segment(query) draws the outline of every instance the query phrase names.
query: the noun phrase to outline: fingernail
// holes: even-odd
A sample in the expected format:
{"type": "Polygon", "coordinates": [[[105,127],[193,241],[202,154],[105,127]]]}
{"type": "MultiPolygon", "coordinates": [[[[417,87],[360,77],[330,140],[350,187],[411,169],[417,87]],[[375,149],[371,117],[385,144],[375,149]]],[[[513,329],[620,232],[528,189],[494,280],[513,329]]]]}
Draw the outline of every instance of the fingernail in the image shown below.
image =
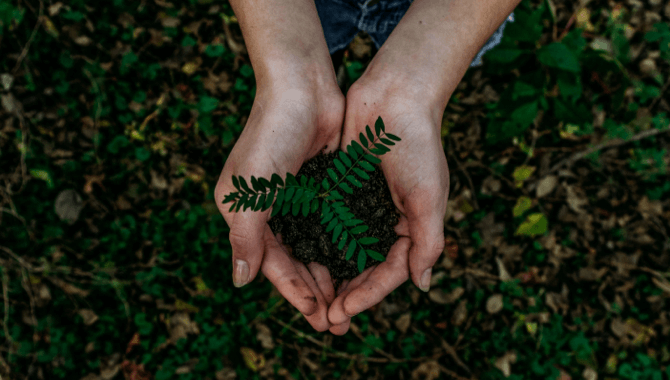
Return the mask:
{"type": "Polygon", "coordinates": [[[425,292],[428,292],[430,288],[430,282],[432,270],[432,268],[427,268],[424,272],[421,277],[421,285],[420,289],[425,292]]]}
{"type": "Polygon", "coordinates": [[[249,267],[247,262],[242,260],[237,259],[239,260],[235,260],[235,265],[234,272],[233,276],[234,286],[239,288],[247,284],[249,275],[249,267]]]}
{"type": "Polygon", "coordinates": [[[351,318],[357,315],[358,314],[360,313],[354,313],[353,315],[349,315],[349,314],[345,312],[345,315],[350,318],[351,318]]]}

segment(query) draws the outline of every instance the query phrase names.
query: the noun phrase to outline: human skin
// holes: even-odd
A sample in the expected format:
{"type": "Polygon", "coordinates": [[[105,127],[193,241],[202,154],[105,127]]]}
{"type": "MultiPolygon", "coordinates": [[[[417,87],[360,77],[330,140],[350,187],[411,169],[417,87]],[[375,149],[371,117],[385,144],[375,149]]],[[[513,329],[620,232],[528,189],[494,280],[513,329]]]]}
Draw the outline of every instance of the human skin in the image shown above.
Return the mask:
{"type": "Polygon", "coordinates": [[[317,331],[328,330],[336,336],[348,332],[351,317],[375,305],[409,278],[422,290],[428,291],[432,267],[444,248],[443,222],[449,191],[449,171],[440,140],[441,119],[448,100],[480,48],[521,0],[415,0],[361,77],[348,91],[345,105],[337,86],[320,23],[313,2],[308,0],[230,0],[239,21],[257,79],[257,93],[248,122],[225,165],[215,192],[219,208],[231,229],[230,237],[234,264],[238,258],[249,262],[249,281],[261,270],[287,300],[297,308],[317,331]],[[272,234],[267,223],[270,211],[227,213],[229,206],[220,204],[225,194],[234,191],[231,175],[268,177],[273,173],[297,172],[302,163],[316,154],[326,144],[330,152],[337,146],[344,148],[368,125],[372,126],[379,115],[383,118],[388,132],[401,136],[403,141],[384,155],[381,166],[401,217],[395,230],[401,237],[392,247],[385,261],[368,269],[336,290],[325,267],[312,263],[306,267],[291,258],[278,240],[272,234]]]}

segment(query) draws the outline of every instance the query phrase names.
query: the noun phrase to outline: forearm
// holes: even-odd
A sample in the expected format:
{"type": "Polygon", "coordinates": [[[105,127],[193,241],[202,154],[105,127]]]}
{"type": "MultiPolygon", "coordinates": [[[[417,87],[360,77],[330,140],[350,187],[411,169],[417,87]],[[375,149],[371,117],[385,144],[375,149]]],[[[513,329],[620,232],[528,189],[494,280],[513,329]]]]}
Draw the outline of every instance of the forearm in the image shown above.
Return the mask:
{"type": "Polygon", "coordinates": [[[334,71],[316,8],[313,0],[229,0],[238,19],[259,87],[269,82],[273,83],[300,84],[306,79],[317,84],[336,83],[334,71]]]}
{"type": "Polygon", "coordinates": [[[371,76],[380,75],[402,87],[401,91],[408,89],[432,102],[435,109],[443,111],[451,95],[467,70],[474,57],[487,40],[518,4],[521,0],[415,0],[371,63],[368,71],[371,76]]]}

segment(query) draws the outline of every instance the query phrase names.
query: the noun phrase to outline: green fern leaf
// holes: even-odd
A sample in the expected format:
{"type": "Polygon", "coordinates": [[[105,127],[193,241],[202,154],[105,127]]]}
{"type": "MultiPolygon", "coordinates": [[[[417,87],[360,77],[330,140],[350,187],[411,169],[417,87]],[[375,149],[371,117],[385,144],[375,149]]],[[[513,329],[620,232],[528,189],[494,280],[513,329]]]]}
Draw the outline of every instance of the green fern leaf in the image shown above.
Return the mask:
{"type": "Polygon", "coordinates": [[[336,200],[342,200],[344,199],[342,195],[336,190],[332,190],[330,194],[336,200]]]}
{"type": "Polygon", "coordinates": [[[345,183],[339,183],[338,186],[343,189],[343,190],[349,194],[353,194],[353,190],[345,183]]]}
{"type": "Polygon", "coordinates": [[[238,178],[234,175],[232,177],[232,181],[234,186],[237,190],[241,192],[241,191],[238,178]]]}
{"type": "Polygon", "coordinates": [[[328,175],[330,176],[333,181],[337,183],[340,180],[335,172],[335,171],[330,168],[328,168],[327,171],[328,175]]]}
{"type": "Polygon", "coordinates": [[[271,177],[271,183],[276,185],[278,185],[281,187],[285,186],[284,185],[284,183],[282,179],[278,174],[274,173],[273,173],[271,177]]]}
{"type": "Polygon", "coordinates": [[[368,226],[366,225],[362,225],[354,228],[350,231],[352,235],[353,234],[357,234],[362,233],[368,230],[368,226]]]}
{"type": "MultiPolygon", "coordinates": [[[[344,221],[344,225],[348,227],[354,226],[358,224],[362,223],[362,221],[357,219],[350,219],[352,220],[348,220],[344,221]]],[[[353,230],[352,233],[353,235],[353,230]]]]}
{"type": "Polygon", "coordinates": [[[248,193],[250,193],[252,192],[246,182],[244,178],[240,176],[239,175],[240,184],[243,189],[248,193]]]}
{"type": "Polygon", "coordinates": [[[253,176],[251,176],[251,181],[252,187],[255,191],[260,192],[265,191],[265,189],[261,187],[261,186],[257,179],[253,176]]]}
{"type": "Polygon", "coordinates": [[[310,203],[306,202],[305,202],[303,203],[302,204],[302,213],[303,217],[307,217],[309,213],[310,207],[310,203]]]}
{"type": "Polygon", "coordinates": [[[266,197],[266,200],[263,208],[262,211],[265,211],[270,208],[274,199],[275,191],[277,191],[273,188],[272,188],[266,197]]]}
{"type": "Polygon", "coordinates": [[[291,203],[289,202],[285,202],[282,207],[282,216],[284,216],[290,211],[291,203]]]}
{"type": "Polygon", "coordinates": [[[366,154],[362,157],[365,157],[363,158],[373,164],[377,164],[381,163],[381,161],[380,159],[369,154],[366,154]]]}
{"type": "Polygon", "coordinates": [[[346,169],[340,160],[336,159],[334,159],[334,164],[337,169],[340,173],[340,174],[344,175],[346,171],[346,169]]]}
{"type": "Polygon", "coordinates": [[[359,273],[362,273],[364,271],[366,262],[366,255],[365,250],[361,249],[359,252],[358,261],[358,267],[359,273]]]}
{"type": "Polygon", "coordinates": [[[292,198],[295,192],[295,187],[287,187],[284,196],[284,202],[288,203],[292,198]]]}
{"type": "Polygon", "coordinates": [[[368,138],[371,143],[375,140],[374,137],[374,136],[369,126],[366,126],[366,130],[367,136],[368,138]]]}
{"type": "Polygon", "coordinates": [[[349,155],[350,156],[355,160],[358,158],[358,152],[357,154],[355,147],[354,149],[352,145],[348,145],[346,148],[349,155]]]}
{"type": "Polygon", "coordinates": [[[283,204],[284,200],[285,192],[285,188],[280,188],[277,194],[277,196],[276,205],[280,206],[283,204]]]}
{"type": "Polygon", "coordinates": [[[339,156],[341,160],[347,167],[351,167],[351,161],[350,159],[345,152],[341,151],[339,151],[339,156]]]}
{"type": "Polygon", "coordinates": [[[323,202],[322,205],[322,215],[324,215],[331,212],[331,209],[328,203],[329,202],[323,202]]]}
{"type": "Polygon", "coordinates": [[[322,220],[321,219],[321,224],[323,224],[327,223],[331,221],[334,215],[334,213],[330,212],[331,213],[324,214],[324,216],[322,220]]]}
{"type": "Polygon", "coordinates": [[[370,179],[369,175],[362,170],[358,168],[354,167],[353,169],[354,173],[355,173],[364,180],[368,180],[370,179]]]}
{"type": "Polygon", "coordinates": [[[249,194],[245,193],[244,193],[238,201],[240,203],[243,205],[246,203],[249,198],[249,194]]]}
{"type": "Polygon", "coordinates": [[[338,250],[340,250],[341,251],[344,247],[347,241],[346,240],[347,233],[345,230],[342,234],[342,238],[341,238],[339,243],[338,244],[338,250]]]}
{"type": "Polygon", "coordinates": [[[368,146],[368,142],[366,138],[362,132],[359,135],[359,140],[360,140],[363,147],[367,148],[368,146]]]}
{"type": "Polygon", "coordinates": [[[394,146],[395,144],[394,142],[388,139],[384,138],[380,138],[380,141],[385,144],[390,146],[394,146]]]}
{"type": "Polygon", "coordinates": [[[382,116],[379,116],[375,123],[375,128],[377,136],[379,136],[380,135],[379,130],[380,130],[383,132],[385,132],[385,128],[384,123],[381,117],[382,116]]]}
{"type": "Polygon", "coordinates": [[[376,243],[379,241],[377,238],[371,237],[364,237],[358,240],[359,244],[364,245],[368,245],[376,243]]]}
{"type": "Polygon", "coordinates": [[[272,186],[271,182],[266,179],[262,177],[259,177],[258,180],[259,181],[261,185],[265,187],[263,191],[265,191],[265,188],[273,189],[275,187],[273,186],[272,186]]]}
{"type": "Polygon", "coordinates": [[[294,203],[292,206],[292,214],[293,216],[297,216],[300,211],[300,203],[294,203]]]}
{"type": "Polygon", "coordinates": [[[326,229],[326,232],[330,232],[338,223],[337,218],[333,218],[328,225],[326,229]]]}
{"type": "Polygon", "coordinates": [[[230,212],[234,211],[232,210],[238,205],[235,203],[233,203],[229,209],[228,211],[230,212]]]}
{"type": "Polygon", "coordinates": [[[297,188],[295,192],[292,198],[291,198],[293,203],[300,203],[300,199],[304,193],[304,189],[300,188],[297,188]]]}
{"type": "Polygon", "coordinates": [[[371,164],[366,161],[362,161],[362,160],[357,163],[362,167],[362,168],[370,172],[372,172],[376,169],[371,164]]]}
{"type": "Polygon", "coordinates": [[[366,253],[372,258],[378,261],[381,261],[384,262],[386,258],[379,253],[373,250],[366,250],[366,253]]]}
{"type": "Polygon", "coordinates": [[[286,183],[287,187],[290,186],[299,186],[299,185],[294,175],[290,173],[287,172],[286,175],[286,183]]]}
{"type": "Polygon", "coordinates": [[[329,188],[329,184],[326,178],[324,178],[322,182],[322,185],[324,189],[328,189],[329,188]]]}
{"type": "Polygon", "coordinates": [[[377,149],[381,150],[385,153],[390,151],[390,149],[384,145],[379,143],[376,143],[374,144],[377,149]]]}
{"type": "Polygon", "coordinates": [[[274,217],[281,212],[282,207],[278,206],[280,205],[275,204],[271,213],[271,218],[274,217]]]}
{"type": "Polygon", "coordinates": [[[239,199],[236,207],[235,212],[239,212],[240,209],[243,205],[243,203],[241,199],[240,200],[239,199]]]}
{"type": "Polygon", "coordinates": [[[334,230],[333,235],[332,241],[330,241],[334,244],[342,231],[343,227],[341,224],[337,224],[337,225],[334,230]]]}
{"type": "Polygon", "coordinates": [[[352,240],[349,245],[346,255],[345,259],[349,261],[352,257],[355,251],[356,245],[356,241],[354,240],[352,240]]]}
{"type": "Polygon", "coordinates": [[[354,214],[350,213],[351,212],[347,212],[343,214],[341,214],[339,215],[339,219],[343,221],[349,220],[354,218],[355,217],[354,214]]]}
{"type": "Polygon", "coordinates": [[[352,175],[348,175],[347,174],[346,179],[355,186],[359,188],[362,188],[363,186],[360,181],[359,181],[352,175]]]}
{"type": "Polygon", "coordinates": [[[317,199],[313,199],[311,203],[311,212],[313,213],[317,211],[318,210],[319,202],[317,199]]]}
{"type": "Polygon", "coordinates": [[[354,149],[359,155],[363,155],[365,152],[363,148],[359,143],[354,140],[352,140],[351,145],[354,149]]]}
{"type": "Polygon", "coordinates": [[[225,204],[236,199],[239,193],[238,192],[234,192],[225,196],[223,202],[222,200],[222,204],[225,204]]]}
{"type": "Polygon", "coordinates": [[[254,207],[254,211],[258,211],[262,209],[260,208],[263,208],[265,202],[266,194],[264,193],[262,194],[261,194],[256,205],[256,207],[254,207]]]}
{"type": "Polygon", "coordinates": [[[314,188],[315,181],[316,181],[315,179],[310,177],[309,180],[307,187],[310,188],[314,188]]]}
{"type": "Polygon", "coordinates": [[[386,133],[386,136],[390,139],[396,141],[401,141],[401,137],[400,139],[398,136],[388,133],[386,133]]]}
{"type": "Polygon", "coordinates": [[[301,174],[300,183],[302,187],[306,187],[307,183],[308,180],[306,176],[302,175],[301,174]]]}

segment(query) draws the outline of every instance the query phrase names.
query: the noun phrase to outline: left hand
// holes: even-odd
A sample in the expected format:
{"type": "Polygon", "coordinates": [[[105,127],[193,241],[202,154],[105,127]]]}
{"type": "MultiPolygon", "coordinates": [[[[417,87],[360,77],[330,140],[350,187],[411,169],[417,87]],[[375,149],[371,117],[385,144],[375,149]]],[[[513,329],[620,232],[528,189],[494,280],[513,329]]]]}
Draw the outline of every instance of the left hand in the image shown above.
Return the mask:
{"type": "Polygon", "coordinates": [[[363,77],[351,86],[346,98],[346,110],[341,149],[343,149],[364,130],[367,124],[372,128],[379,115],[384,120],[386,131],[402,138],[390,151],[380,157],[382,170],[389,186],[392,198],[401,215],[395,231],[401,237],[391,248],[385,261],[369,268],[353,279],[343,282],[337,297],[329,307],[328,316],[330,323],[339,327],[329,329],[335,336],[347,333],[351,317],[375,305],[409,278],[420,288],[428,292],[432,266],[436,263],[444,247],[443,219],[446,209],[449,192],[449,169],[441,142],[440,127],[444,109],[429,105],[438,103],[426,102],[420,87],[404,80],[397,72],[370,76],[367,70],[363,77]]]}

